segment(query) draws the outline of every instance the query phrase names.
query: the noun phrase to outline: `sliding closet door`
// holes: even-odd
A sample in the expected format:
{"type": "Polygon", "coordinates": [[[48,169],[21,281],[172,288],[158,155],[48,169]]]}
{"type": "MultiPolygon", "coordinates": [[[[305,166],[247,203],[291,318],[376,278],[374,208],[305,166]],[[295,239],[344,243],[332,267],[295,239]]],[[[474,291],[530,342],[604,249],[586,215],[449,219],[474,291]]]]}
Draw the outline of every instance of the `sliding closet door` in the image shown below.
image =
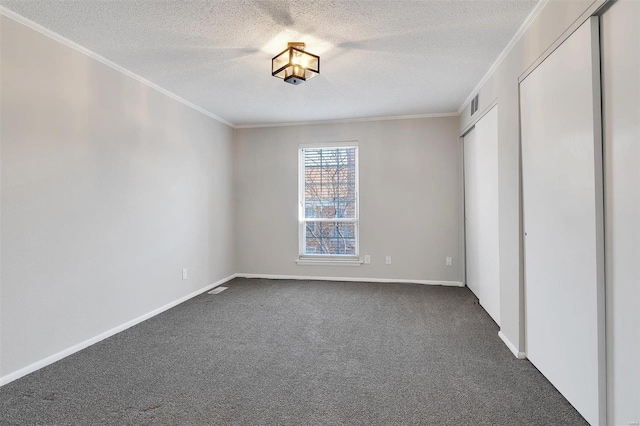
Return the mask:
{"type": "Polygon", "coordinates": [[[604,326],[604,268],[602,162],[598,24],[597,18],[589,18],[520,84],[525,262],[525,294],[526,354],[531,361],[591,424],[605,424],[606,400],[604,326]]]}
{"type": "Polygon", "coordinates": [[[479,299],[480,303],[499,326],[500,323],[500,304],[498,234],[498,173],[497,169],[498,155],[497,131],[498,127],[498,107],[496,106],[477,122],[474,129],[464,137],[465,204],[466,266],[466,277],[467,285],[479,299]]]}
{"type": "Polygon", "coordinates": [[[640,2],[632,0],[620,0],[604,13],[601,20],[602,50],[602,76],[605,160],[605,209],[607,313],[608,379],[608,416],[610,425],[640,424],[640,83],[640,2]]]}

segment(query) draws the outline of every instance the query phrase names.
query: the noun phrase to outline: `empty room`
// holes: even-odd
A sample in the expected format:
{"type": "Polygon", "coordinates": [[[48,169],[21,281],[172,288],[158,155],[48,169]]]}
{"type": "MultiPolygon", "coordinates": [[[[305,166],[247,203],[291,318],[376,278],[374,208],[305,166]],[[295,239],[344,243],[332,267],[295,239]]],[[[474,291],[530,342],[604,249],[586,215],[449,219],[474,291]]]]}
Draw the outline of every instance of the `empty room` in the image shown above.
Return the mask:
{"type": "Polygon", "coordinates": [[[640,0],[0,0],[0,425],[569,425],[640,426],[640,0]]]}

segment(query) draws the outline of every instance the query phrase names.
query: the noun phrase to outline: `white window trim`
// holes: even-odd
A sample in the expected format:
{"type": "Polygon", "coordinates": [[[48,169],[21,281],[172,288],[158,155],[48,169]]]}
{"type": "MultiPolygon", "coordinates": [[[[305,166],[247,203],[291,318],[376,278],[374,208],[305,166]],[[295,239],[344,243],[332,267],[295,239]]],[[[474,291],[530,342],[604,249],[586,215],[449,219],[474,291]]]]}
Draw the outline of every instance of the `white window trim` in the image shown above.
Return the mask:
{"type": "Polygon", "coordinates": [[[328,259],[320,258],[314,258],[310,259],[306,258],[300,258],[296,260],[296,264],[303,266],[359,266],[364,263],[358,258],[350,260],[339,260],[327,258],[328,259]]]}
{"type": "Polygon", "coordinates": [[[295,262],[299,265],[353,266],[359,266],[363,263],[359,258],[359,205],[359,150],[358,141],[342,141],[340,142],[331,142],[307,144],[300,144],[298,148],[298,197],[299,247],[298,258],[295,262]],[[317,254],[304,254],[305,245],[306,225],[307,220],[305,217],[305,199],[304,150],[311,148],[315,149],[324,148],[336,148],[334,147],[356,148],[355,174],[356,192],[355,196],[356,202],[356,214],[354,219],[348,218],[338,218],[332,219],[316,218],[312,221],[324,222],[355,222],[355,255],[317,254]]]}

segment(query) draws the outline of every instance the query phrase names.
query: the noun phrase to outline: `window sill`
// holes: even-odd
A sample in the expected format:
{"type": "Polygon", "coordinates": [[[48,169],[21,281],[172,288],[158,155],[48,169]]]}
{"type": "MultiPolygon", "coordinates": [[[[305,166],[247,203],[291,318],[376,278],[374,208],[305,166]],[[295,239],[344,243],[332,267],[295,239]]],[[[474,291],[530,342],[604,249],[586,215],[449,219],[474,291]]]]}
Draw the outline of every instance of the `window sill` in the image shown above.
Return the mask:
{"type": "Polygon", "coordinates": [[[336,259],[315,259],[306,258],[302,259],[297,259],[296,262],[298,265],[305,266],[361,266],[363,262],[361,260],[357,259],[342,260],[336,259]]]}

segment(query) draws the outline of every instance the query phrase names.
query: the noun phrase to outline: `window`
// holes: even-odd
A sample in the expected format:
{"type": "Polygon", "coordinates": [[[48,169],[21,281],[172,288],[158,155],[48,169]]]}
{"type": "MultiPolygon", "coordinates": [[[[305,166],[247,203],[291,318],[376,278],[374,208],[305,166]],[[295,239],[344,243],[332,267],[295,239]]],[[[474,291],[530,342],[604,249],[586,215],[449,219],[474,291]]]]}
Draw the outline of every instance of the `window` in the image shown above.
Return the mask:
{"type": "Polygon", "coordinates": [[[354,258],[358,256],[358,167],[357,162],[358,154],[357,147],[353,143],[318,147],[304,147],[299,149],[299,197],[300,257],[327,257],[354,258]]]}

